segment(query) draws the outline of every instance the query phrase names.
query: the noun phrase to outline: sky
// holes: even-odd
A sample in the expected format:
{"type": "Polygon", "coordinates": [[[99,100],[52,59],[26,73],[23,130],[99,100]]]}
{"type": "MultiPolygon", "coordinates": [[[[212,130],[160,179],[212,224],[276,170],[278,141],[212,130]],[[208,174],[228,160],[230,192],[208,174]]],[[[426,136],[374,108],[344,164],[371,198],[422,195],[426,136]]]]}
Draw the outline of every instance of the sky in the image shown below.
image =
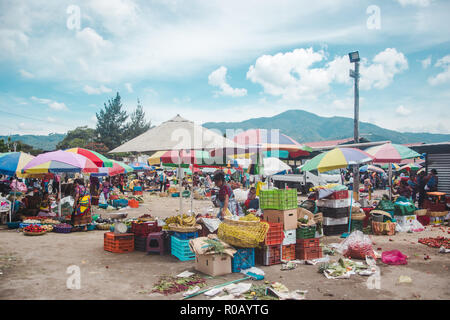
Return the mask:
{"type": "Polygon", "coordinates": [[[146,0],[32,0],[1,0],[0,5],[0,134],[36,134],[63,133],[82,125],[95,126],[97,113],[118,91],[126,111],[133,111],[139,99],[149,121],[156,125],[178,115],[201,124],[205,122],[240,121],[258,117],[270,117],[290,109],[301,109],[326,117],[338,116],[353,117],[353,79],[348,76],[352,67],[347,53],[358,50],[361,56],[360,105],[360,120],[398,131],[411,132],[450,133],[449,109],[450,93],[450,0],[406,0],[364,1],[324,0],[318,1],[288,0],[146,0]]]}

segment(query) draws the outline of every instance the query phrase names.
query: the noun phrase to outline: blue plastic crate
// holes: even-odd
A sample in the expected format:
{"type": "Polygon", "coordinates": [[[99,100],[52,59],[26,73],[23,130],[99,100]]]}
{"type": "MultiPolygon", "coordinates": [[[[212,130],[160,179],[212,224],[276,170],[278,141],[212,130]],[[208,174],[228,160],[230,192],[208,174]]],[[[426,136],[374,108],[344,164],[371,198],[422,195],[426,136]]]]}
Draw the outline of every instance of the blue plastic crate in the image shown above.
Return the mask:
{"type": "Polygon", "coordinates": [[[255,252],[254,248],[247,248],[243,249],[237,249],[237,251],[234,255],[232,259],[232,271],[233,273],[238,272],[242,271],[241,270],[250,268],[255,266],[255,252]]]}
{"type": "Polygon", "coordinates": [[[178,258],[181,261],[185,261],[194,260],[195,258],[195,253],[191,250],[189,246],[189,241],[191,240],[185,240],[179,239],[175,236],[171,236],[171,254],[178,258]]]}
{"type": "Polygon", "coordinates": [[[177,237],[179,239],[183,240],[187,240],[194,239],[198,237],[198,232],[174,232],[173,236],[177,237]]]}

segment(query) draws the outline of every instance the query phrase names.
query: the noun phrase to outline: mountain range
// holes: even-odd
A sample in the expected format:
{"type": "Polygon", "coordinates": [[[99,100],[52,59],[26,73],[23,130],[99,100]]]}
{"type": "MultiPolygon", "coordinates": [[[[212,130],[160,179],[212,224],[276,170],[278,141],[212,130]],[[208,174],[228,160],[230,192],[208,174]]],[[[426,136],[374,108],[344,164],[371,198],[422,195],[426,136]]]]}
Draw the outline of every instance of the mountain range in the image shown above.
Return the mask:
{"type": "MultiPolygon", "coordinates": [[[[239,122],[210,122],[202,125],[207,128],[220,130],[223,134],[228,129],[240,129],[244,130],[253,129],[279,129],[281,133],[285,134],[300,142],[312,142],[343,139],[353,137],[354,123],[352,118],[340,117],[323,117],[301,110],[290,110],[272,117],[267,117],[255,118],[239,122]]],[[[360,122],[359,125],[360,136],[372,141],[384,141],[389,140],[393,143],[401,144],[416,143],[433,143],[450,141],[450,134],[413,133],[407,132],[400,132],[382,128],[376,125],[365,122],[360,122]]]]}
{"type": "MultiPolygon", "coordinates": [[[[301,110],[290,110],[271,117],[265,117],[255,118],[239,122],[211,122],[203,124],[204,127],[211,129],[217,129],[224,133],[229,129],[240,129],[244,130],[260,128],[261,129],[280,129],[280,132],[285,134],[300,142],[310,142],[342,139],[346,138],[353,137],[353,119],[344,117],[323,117],[301,110]]],[[[450,134],[413,133],[407,132],[400,132],[383,128],[373,124],[365,122],[360,122],[360,136],[372,141],[384,141],[388,140],[398,144],[419,143],[431,143],[446,142],[450,141],[450,134]]],[[[48,135],[11,135],[11,141],[19,141],[32,146],[37,149],[41,149],[47,151],[55,150],[57,144],[64,139],[65,134],[52,133],[48,135]]],[[[0,136],[0,139],[7,140],[8,136],[0,136]]]]}

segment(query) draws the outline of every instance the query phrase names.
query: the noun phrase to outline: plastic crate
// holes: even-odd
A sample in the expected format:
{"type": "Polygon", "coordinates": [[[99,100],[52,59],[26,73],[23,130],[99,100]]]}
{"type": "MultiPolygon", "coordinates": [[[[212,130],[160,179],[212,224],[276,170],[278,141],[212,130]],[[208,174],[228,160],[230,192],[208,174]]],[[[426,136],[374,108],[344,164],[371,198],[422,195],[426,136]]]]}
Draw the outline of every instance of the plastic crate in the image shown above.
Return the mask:
{"type": "Polygon", "coordinates": [[[131,227],[131,232],[135,234],[137,236],[148,236],[149,233],[160,232],[163,228],[158,226],[156,221],[150,221],[148,222],[140,223],[132,222],[131,227]]]}
{"type": "Polygon", "coordinates": [[[261,190],[259,195],[260,207],[262,209],[268,209],[285,210],[294,209],[298,207],[298,203],[297,190],[295,189],[276,189],[272,190],[261,190]]]}
{"type": "Polygon", "coordinates": [[[309,227],[305,227],[297,228],[296,231],[296,239],[308,239],[313,238],[315,237],[316,227],[317,226],[313,226],[309,227]]]}
{"type": "Polygon", "coordinates": [[[233,273],[238,272],[242,271],[241,270],[250,268],[255,266],[255,249],[253,248],[247,248],[243,249],[237,249],[237,251],[234,255],[232,259],[232,271],[233,273]]]}
{"type": "Polygon", "coordinates": [[[362,220],[351,220],[351,232],[355,231],[356,230],[363,231],[364,223],[364,221],[362,220]]]}
{"type": "Polygon", "coordinates": [[[319,211],[322,212],[323,216],[323,217],[338,218],[342,218],[349,217],[350,209],[350,207],[339,208],[335,208],[319,207],[319,211]]]}
{"type": "Polygon", "coordinates": [[[430,225],[442,225],[444,222],[444,216],[440,216],[442,217],[430,217],[430,225]]]}
{"type": "Polygon", "coordinates": [[[146,247],[147,237],[137,236],[135,236],[134,239],[134,247],[136,251],[141,251],[145,252],[146,251],[146,247]]]}
{"type": "Polygon", "coordinates": [[[317,205],[318,207],[335,208],[346,208],[350,207],[350,199],[348,198],[346,199],[331,200],[329,199],[322,199],[317,201],[317,205]]]}
{"type": "Polygon", "coordinates": [[[285,230],[284,233],[284,238],[282,244],[283,246],[295,244],[296,242],[296,229],[292,229],[290,230],[285,230]]]}
{"type": "Polygon", "coordinates": [[[264,241],[264,244],[267,246],[274,245],[278,245],[282,244],[284,237],[283,224],[281,223],[269,223],[269,228],[268,232],[264,241]]]}
{"type": "Polygon", "coordinates": [[[292,245],[283,245],[281,248],[281,259],[285,261],[289,261],[297,259],[296,258],[296,245],[294,244],[290,244],[292,245]]]}
{"type": "Polygon", "coordinates": [[[296,247],[298,251],[298,249],[307,248],[319,248],[320,246],[320,239],[318,238],[311,238],[309,239],[297,239],[296,242],[296,247]]]}
{"type": "Polygon", "coordinates": [[[189,240],[181,240],[174,236],[170,236],[171,242],[171,254],[173,255],[181,261],[184,261],[195,260],[195,254],[191,249],[189,245],[189,240]]]}
{"type": "Polygon", "coordinates": [[[348,232],[348,224],[343,224],[341,225],[323,226],[323,231],[324,235],[329,236],[340,235],[343,233],[348,232]]]}
{"type": "Polygon", "coordinates": [[[349,194],[348,190],[339,190],[341,191],[336,191],[326,198],[326,199],[335,200],[347,199],[349,198],[349,194]]]}
{"type": "Polygon", "coordinates": [[[180,193],[173,193],[172,192],[171,197],[180,197],[180,193]]]}
{"type": "Polygon", "coordinates": [[[348,217],[340,218],[335,219],[337,218],[324,217],[323,220],[323,225],[326,226],[339,225],[344,224],[348,224],[349,220],[349,218],[348,217]]]}
{"type": "Polygon", "coordinates": [[[296,252],[296,259],[301,260],[311,260],[315,259],[322,258],[322,249],[319,247],[301,248],[297,247],[296,252]]]}
{"type": "Polygon", "coordinates": [[[174,232],[173,235],[179,239],[183,240],[187,240],[194,239],[198,237],[198,232],[174,232]]]}
{"type": "Polygon", "coordinates": [[[282,263],[281,262],[281,245],[272,245],[270,246],[266,246],[261,248],[257,248],[255,251],[255,258],[256,262],[260,265],[268,266],[278,264],[282,263]]]}
{"type": "Polygon", "coordinates": [[[104,235],[104,250],[115,253],[121,253],[130,252],[134,251],[134,234],[116,234],[112,232],[106,232],[104,235]]]}

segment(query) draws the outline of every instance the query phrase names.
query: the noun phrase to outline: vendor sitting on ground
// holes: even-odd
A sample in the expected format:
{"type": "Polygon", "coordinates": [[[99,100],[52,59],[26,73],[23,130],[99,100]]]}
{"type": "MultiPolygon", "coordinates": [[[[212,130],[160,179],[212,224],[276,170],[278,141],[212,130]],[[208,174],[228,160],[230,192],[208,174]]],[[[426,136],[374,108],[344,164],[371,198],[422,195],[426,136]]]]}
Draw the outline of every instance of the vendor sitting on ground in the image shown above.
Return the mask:
{"type": "Polygon", "coordinates": [[[56,216],[56,214],[52,212],[51,207],[51,202],[49,198],[49,194],[48,192],[44,192],[42,201],[41,202],[40,207],[40,211],[38,215],[40,217],[52,216],[56,216]]]}
{"type": "Polygon", "coordinates": [[[412,196],[413,190],[408,184],[407,180],[403,179],[400,181],[400,185],[396,188],[393,187],[392,190],[393,194],[398,194],[396,195],[402,196],[408,199],[410,199],[412,196]]]}
{"type": "Polygon", "coordinates": [[[256,189],[255,187],[251,187],[248,193],[248,195],[245,205],[248,209],[253,209],[258,210],[259,208],[259,199],[256,198],[256,189]]]}
{"type": "Polygon", "coordinates": [[[220,170],[220,171],[216,172],[214,176],[214,180],[216,187],[220,188],[218,196],[218,200],[220,205],[220,209],[217,217],[223,221],[224,215],[224,208],[228,208],[229,211],[234,215],[243,215],[242,209],[235,199],[233,191],[229,185],[225,182],[225,176],[224,172],[220,170]]]}

